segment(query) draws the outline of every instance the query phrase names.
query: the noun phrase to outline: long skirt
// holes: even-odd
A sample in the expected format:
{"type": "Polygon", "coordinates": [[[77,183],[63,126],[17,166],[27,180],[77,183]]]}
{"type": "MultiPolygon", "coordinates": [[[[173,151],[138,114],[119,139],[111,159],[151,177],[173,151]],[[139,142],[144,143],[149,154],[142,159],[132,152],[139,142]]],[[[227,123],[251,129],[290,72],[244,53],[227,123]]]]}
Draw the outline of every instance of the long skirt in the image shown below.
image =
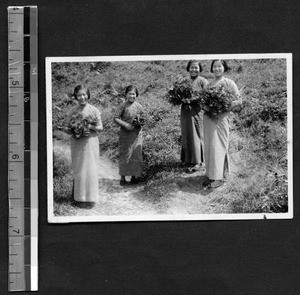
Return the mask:
{"type": "Polygon", "coordinates": [[[211,119],[204,114],[203,124],[204,134],[204,153],[206,165],[206,175],[212,180],[223,180],[227,172],[229,172],[229,157],[228,153],[229,143],[229,121],[228,112],[223,114],[219,115],[218,119],[211,119]]]}
{"type": "Polygon", "coordinates": [[[204,162],[204,153],[203,148],[204,150],[203,137],[203,117],[201,112],[194,109],[189,110],[182,107],[181,110],[181,126],[182,142],[181,157],[181,161],[187,164],[199,164],[204,162]]]}
{"type": "Polygon", "coordinates": [[[84,137],[77,139],[72,138],[71,143],[71,151],[72,165],[74,181],[74,197],[75,201],[82,202],[95,202],[98,198],[99,194],[98,185],[98,172],[99,150],[99,140],[96,133],[91,135],[88,137],[84,137]]]}
{"type": "Polygon", "coordinates": [[[137,177],[141,176],[142,170],[142,131],[138,132],[134,131],[128,131],[121,127],[119,141],[119,174],[122,176],[133,176],[137,177]]]}

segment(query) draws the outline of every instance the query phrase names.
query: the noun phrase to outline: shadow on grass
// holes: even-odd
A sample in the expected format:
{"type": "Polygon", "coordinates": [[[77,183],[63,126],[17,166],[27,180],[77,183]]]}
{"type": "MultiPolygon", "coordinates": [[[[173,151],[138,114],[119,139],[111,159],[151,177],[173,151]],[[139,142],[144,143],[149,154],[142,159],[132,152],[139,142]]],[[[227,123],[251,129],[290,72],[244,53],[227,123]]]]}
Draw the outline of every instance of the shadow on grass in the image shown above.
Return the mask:
{"type": "Polygon", "coordinates": [[[145,184],[144,182],[140,182],[137,184],[131,184],[129,180],[125,185],[120,186],[120,180],[118,179],[112,179],[100,178],[99,181],[99,192],[111,193],[115,193],[131,191],[135,191],[141,189],[145,184]]]}
{"type": "Polygon", "coordinates": [[[150,184],[146,184],[143,189],[133,194],[137,200],[144,202],[152,204],[166,204],[167,201],[175,197],[175,193],[180,191],[187,194],[195,194],[201,196],[205,196],[212,192],[208,190],[207,191],[203,189],[202,183],[206,177],[202,175],[201,176],[197,175],[198,176],[190,176],[186,177],[182,176],[176,176],[165,179],[160,181],[154,182],[150,184]]]}
{"type": "Polygon", "coordinates": [[[174,179],[174,180],[177,185],[179,190],[183,192],[194,194],[198,194],[204,196],[205,196],[211,193],[211,190],[205,190],[203,186],[202,185],[203,181],[207,178],[203,175],[199,176],[198,174],[197,176],[183,177],[178,177],[174,179]]]}

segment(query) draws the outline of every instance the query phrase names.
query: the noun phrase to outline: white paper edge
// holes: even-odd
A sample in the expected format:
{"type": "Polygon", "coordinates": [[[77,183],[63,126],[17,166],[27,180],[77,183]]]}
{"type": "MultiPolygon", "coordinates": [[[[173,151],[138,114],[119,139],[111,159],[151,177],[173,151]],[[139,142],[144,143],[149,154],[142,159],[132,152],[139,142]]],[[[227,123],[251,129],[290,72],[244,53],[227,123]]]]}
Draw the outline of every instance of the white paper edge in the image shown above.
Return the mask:
{"type": "Polygon", "coordinates": [[[47,165],[48,185],[47,189],[48,195],[48,223],[55,223],[93,222],[152,221],[177,221],[200,220],[235,220],[276,219],[293,219],[293,126],[292,113],[293,109],[292,90],[292,53],[266,53],[260,54],[256,53],[254,54],[214,54],[200,55],[196,54],[188,55],[146,55],[124,56],[80,56],[58,57],[46,57],[46,114],[47,126],[46,130],[47,134],[47,165]],[[194,59],[201,60],[224,59],[275,59],[273,58],[287,59],[287,114],[288,118],[287,123],[288,157],[288,213],[243,213],[221,214],[204,214],[182,215],[178,214],[174,215],[139,215],[97,216],[54,216],[53,211],[53,161],[52,152],[53,148],[52,139],[52,78],[51,63],[56,62],[86,62],[109,61],[136,61],[159,60],[187,60],[194,59]]]}

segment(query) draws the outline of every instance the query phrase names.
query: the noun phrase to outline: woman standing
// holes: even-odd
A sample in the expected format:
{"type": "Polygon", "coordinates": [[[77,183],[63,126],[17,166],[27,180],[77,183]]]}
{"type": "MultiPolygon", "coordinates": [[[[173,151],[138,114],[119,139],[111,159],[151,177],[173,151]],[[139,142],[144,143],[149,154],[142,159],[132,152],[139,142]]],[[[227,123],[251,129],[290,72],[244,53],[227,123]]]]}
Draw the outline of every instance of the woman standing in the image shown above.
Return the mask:
{"type": "MultiPolygon", "coordinates": [[[[212,119],[207,115],[205,111],[210,111],[205,108],[204,111],[203,128],[204,126],[204,151],[206,167],[206,178],[202,185],[211,188],[217,188],[223,184],[225,174],[229,169],[229,157],[228,153],[229,143],[229,112],[220,113],[216,118],[212,119]]],[[[224,73],[229,70],[226,60],[213,60],[211,64],[211,71],[215,76],[213,81],[208,84],[207,89],[219,89],[221,86],[226,92],[231,94],[234,98],[231,104],[231,108],[232,108],[242,103],[237,86],[233,80],[224,77],[224,73]]]]}
{"type": "MultiPolygon", "coordinates": [[[[181,107],[181,130],[182,138],[181,161],[188,166],[193,166],[188,169],[189,173],[190,172],[198,171],[203,165],[204,159],[203,136],[203,117],[201,111],[201,106],[197,103],[192,101],[188,104],[183,103],[181,107]]],[[[199,61],[190,60],[187,65],[187,71],[189,72],[193,90],[199,91],[205,88],[208,83],[206,79],[200,76],[200,72],[202,71],[202,67],[199,61]]]]}
{"type": "MultiPolygon", "coordinates": [[[[73,192],[75,201],[80,202],[95,202],[98,197],[98,169],[99,147],[98,132],[103,129],[100,111],[95,107],[89,104],[90,94],[89,89],[81,85],[77,85],[74,90],[74,96],[78,103],[78,104],[70,109],[67,113],[65,121],[66,126],[65,131],[69,134],[73,134],[71,141],[71,152],[72,166],[74,181],[74,188],[73,192]],[[85,121],[85,129],[77,136],[72,126],[81,124],[85,121]]],[[[76,131],[81,130],[78,127],[76,131]]]]}
{"type": "Polygon", "coordinates": [[[142,106],[135,100],[138,96],[138,91],[136,87],[130,84],[125,90],[126,100],[119,108],[119,115],[113,120],[120,126],[119,147],[119,173],[121,176],[120,185],[126,185],[126,180],[125,176],[131,176],[131,184],[135,184],[139,181],[137,178],[141,176],[142,170],[142,133],[141,126],[133,124],[135,121],[143,111],[142,110],[142,106]]]}

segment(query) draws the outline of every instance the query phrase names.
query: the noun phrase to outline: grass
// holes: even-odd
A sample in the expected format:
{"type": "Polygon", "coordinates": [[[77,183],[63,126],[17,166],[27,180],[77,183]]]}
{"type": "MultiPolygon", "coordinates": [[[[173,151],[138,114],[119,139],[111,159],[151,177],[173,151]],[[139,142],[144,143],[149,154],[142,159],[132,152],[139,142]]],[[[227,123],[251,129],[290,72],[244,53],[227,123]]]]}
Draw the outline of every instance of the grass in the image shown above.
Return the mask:
{"type": "Polygon", "coordinates": [[[72,196],[72,190],[73,182],[71,168],[71,161],[70,156],[67,151],[63,149],[56,145],[54,145],[53,158],[53,188],[54,210],[54,215],[58,216],[71,215],[75,215],[76,209],[74,200],[72,196]]]}
{"type": "MultiPolygon", "coordinates": [[[[52,68],[53,116],[53,136],[55,140],[65,142],[69,138],[60,131],[66,111],[74,104],[72,94],[74,87],[78,84],[85,84],[91,89],[91,103],[101,110],[104,129],[99,138],[101,151],[106,153],[113,162],[118,160],[118,127],[113,122],[113,115],[114,109],[124,98],[124,90],[127,85],[132,84],[137,85],[140,95],[138,99],[148,113],[148,122],[144,129],[143,154],[143,179],[149,183],[170,178],[180,167],[180,111],[178,107],[174,107],[168,103],[164,97],[169,87],[177,80],[188,75],[185,69],[187,61],[145,61],[141,62],[128,62],[92,63],[54,63],[52,68]]],[[[267,212],[287,212],[287,106],[286,65],[284,59],[257,59],[255,60],[234,60],[228,61],[232,69],[226,75],[235,81],[239,88],[244,87],[243,102],[243,108],[241,112],[233,116],[230,149],[235,165],[235,171],[228,181],[226,188],[223,192],[230,202],[232,213],[267,212]]],[[[71,183],[69,171],[64,175],[62,171],[71,164],[62,159],[66,156],[61,153],[55,157],[54,163],[57,174],[54,179],[55,193],[54,201],[57,205],[57,214],[63,214],[58,210],[65,204],[72,206],[70,198],[70,185],[65,183],[71,183]]],[[[204,68],[202,75],[208,79],[214,78],[210,72],[210,61],[203,61],[204,68]]],[[[157,193],[158,187],[155,194],[164,194],[163,190],[157,193]]]]}

